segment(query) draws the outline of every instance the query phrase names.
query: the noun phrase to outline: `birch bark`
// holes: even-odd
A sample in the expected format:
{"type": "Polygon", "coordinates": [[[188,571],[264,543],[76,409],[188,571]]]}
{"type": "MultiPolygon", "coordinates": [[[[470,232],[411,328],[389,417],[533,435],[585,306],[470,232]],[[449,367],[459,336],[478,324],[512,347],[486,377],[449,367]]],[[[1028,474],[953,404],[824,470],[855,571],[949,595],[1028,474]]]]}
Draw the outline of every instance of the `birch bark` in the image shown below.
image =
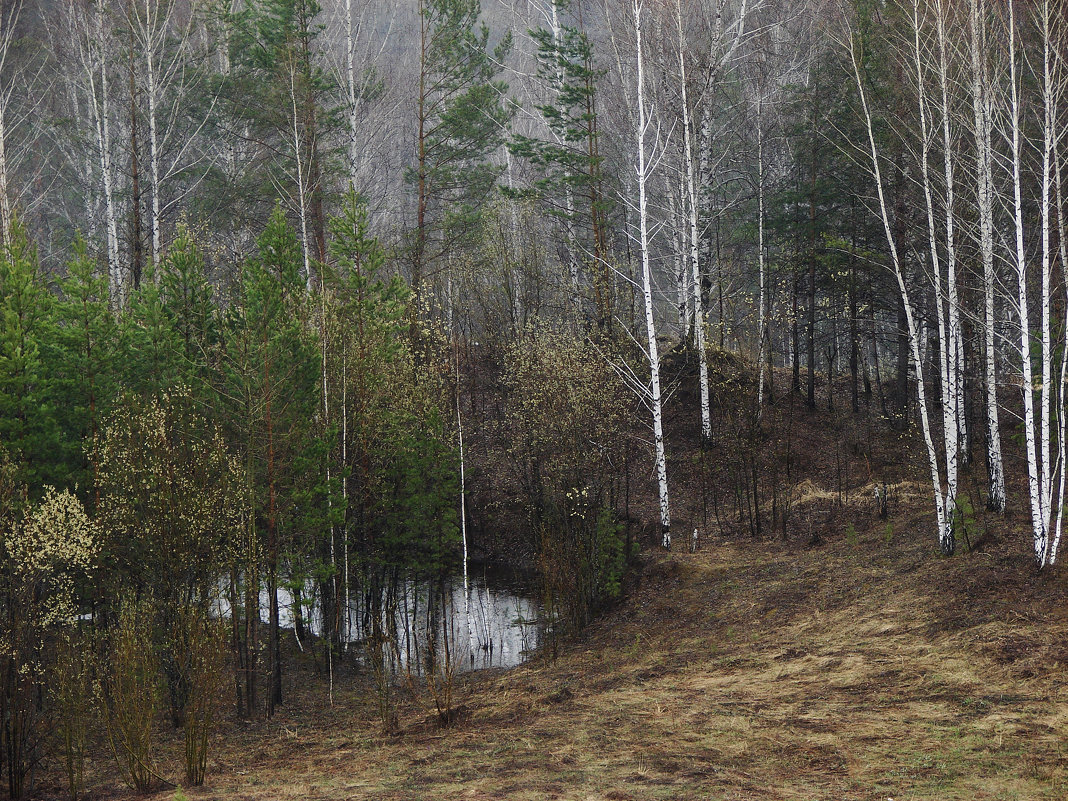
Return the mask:
{"type": "Polygon", "coordinates": [[[642,17],[645,0],[632,0],[636,45],[636,94],[638,118],[637,129],[637,164],[636,171],[639,199],[638,207],[639,239],[642,267],[642,288],[647,338],[647,355],[650,367],[649,399],[652,412],[660,515],[662,547],[667,550],[671,548],[670,512],[662,415],[659,356],[654,317],[650,256],[649,215],[647,188],[651,167],[646,147],[647,134],[653,122],[647,117],[645,91],[642,32],[642,17]]]}
{"type": "Polygon", "coordinates": [[[846,44],[859,97],[868,141],[868,155],[876,190],[878,210],[904,309],[911,361],[917,377],[918,404],[922,431],[927,452],[937,523],[936,529],[940,548],[947,555],[954,551],[952,520],[953,507],[948,505],[943,495],[938,453],[934,443],[927,405],[919,341],[919,331],[906,284],[884,189],[884,182],[873,122],[852,30],[846,32],[846,44]]]}
{"type": "Polygon", "coordinates": [[[1036,558],[1041,562],[1044,558],[1047,542],[1046,515],[1042,489],[1044,481],[1039,460],[1034,402],[1034,380],[1032,362],[1029,305],[1027,279],[1027,258],[1024,239],[1024,211],[1022,195],[1022,161],[1021,108],[1018,83],[1016,14],[1012,3],[1007,5],[1010,91],[1009,117],[1013,198],[1014,266],[1017,278],[1019,337],[1018,344],[1021,363],[1025,445],[1028,471],[1028,481],[1033,541],[1036,558]]]}
{"type": "MultiPolygon", "coordinates": [[[[693,294],[693,326],[695,346],[698,354],[701,431],[703,440],[707,443],[712,437],[707,359],[705,336],[706,320],[701,295],[701,275],[699,218],[701,207],[696,177],[694,173],[693,132],[693,122],[690,114],[686,60],[685,35],[682,12],[682,0],[676,0],[676,18],[678,37],[678,54],[682,113],[686,196],[689,227],[689,255],[691,275],[691,290],[693,294]]],[[[702,161],[706,170],[708,160],[702,144],[702,161]]]]}
{"type": "Polygon", "coordinates": [[[980,249],[983,266],[984,327],[984,383],[987,435],[987,458],[989,477],[988,508],[998,512],[1004,511],[1006,499],[1004,469],[1001,451],[996,380],[995,321],[994,293],[995,285],[994,261],[993,188],[992,107],[986,59],[986,29],[984,0],[969,0],[969,50],[971,62],[971,89],[977,162],[976,173],[980,236],[980,249]]]}
{"type": "MultiPolygon", "coordinates": [[[[954,514],[958,480],[958,410],[955,402],[958,379],[956,348],[953,331],[953,296],[945,309],[943,302],[941,261],[939,257],[938,226],[929,165],[932,135],[927,114],[929,100],[926,89],[926,54],[921,44],[921,22],[919,0],[913,0],[913,56],[916,73],[921,142],[920,164],[928,230],[928,245],[935,288],[938,333],[941,397],[948,400],[942,404],[946,491],[942,504],[943,517],[940,543],[943,553],[950,554],[955,550],[954,514]]],[[[955,291],[952,216],[952,170],[946,165],[947,189],[946,226],[947,232],[947,282],[955,291]]],[[[923,384],[921,366],[924,360],[921,355],[915,365],[918,383],[923,384]]],[[[941,494],[941,479],[935,491],[941,494]]],[[[950,165],[948,152],[944,164],[950,165]]],[[[946,106],[942,105],[943,117],[946,106]]]]}

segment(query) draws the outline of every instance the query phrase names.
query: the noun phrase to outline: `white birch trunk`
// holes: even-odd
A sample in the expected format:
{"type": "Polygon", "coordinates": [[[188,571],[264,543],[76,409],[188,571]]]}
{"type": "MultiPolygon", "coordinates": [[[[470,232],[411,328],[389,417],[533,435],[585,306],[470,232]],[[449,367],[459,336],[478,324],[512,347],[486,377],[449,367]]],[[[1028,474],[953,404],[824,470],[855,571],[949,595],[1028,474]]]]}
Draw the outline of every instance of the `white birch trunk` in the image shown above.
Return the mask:
{"type": "Polygon", "coordinates": [[[153,10],[151,0],[145,0],[146,41],[144,46],[146,91],[148,103],[149,152],[150,166],[151,198],[151,213],[150,220],[152,251],[152,261],[154,265],[159,263],[162,248],[161,239],[161,213],[160,208],[161,178],[158,125],[158,97],[156,51],[156,29],[152,16],[154,11],[158,12],[158,6],[153,10]]]}
{"type": "Polygon", "coordinates": [[[918,331],[915,316],[905,281],[898,249],[894,236],[883,185],[882,173],[875,136],[875,132],[859,61],[855,49],[852,31],[848,31],[847,43],[856,84],[861,104],[868,142],[868,154],[871,161],[871,170],[877,192],[878,209],[890,253],[893,268],[906,315],[907,330],[909,335],[911,360],[917,377],[917,389],[922,431],[927,452],[937,521],[937,534],[940,547],[944,553],[953,546],[952,533],[952,507],[948,508],[943,494],[938,455],[932,435],[924,385],[918,331]]]}
{"type": "Polygon", "coordinates": [[[637,87],[636,91],[638,116],[637,139],[637,166],[636,173],[639,197],[638,213],[639,237],[642,265],[642,287],[647,337],[647,355],[650,366],[650,379],[649,398],[652,412],[662,539],[662,547],[667,550],[671,548],[670,512],[662,415],[660,379],[660,367],[655,326],[651,276],[648,213],[647,183],[650,172],[646,149],[646,134],[651,122],[647,119],[644,86],[644,72],[642,46],[642,15],[644,0],[632,0],[636,39],[637,87]]]}
{"type": "Polygon", "coordinates": [[[97,0],[94,24],[92,29],[86,24],[89,100],[95,124],[105,211],[106,252],[111,302],[113,309],[118,310],[125,306],[125,283],[119,259],[117,220],[118,216],[113,186],[114,182],[110,125],[110,105],[106,43],[103,20],[104,16],[103,0],[97,0]],[[99,79],[99,93],[96,85],[99,79]]]}
{"type": "Polygon", "coordinates": [[[307,291],[311,292],[313,287],[308,226],[307,193],[305,183],[303,159],[300,138],[298,105],[297,66],[291,61],[289,65],[291,115],[293,142],[293,152],[295,157],[298,198],[298,209],[301,232],[301,239],[304,273],[307,291]]]}
{"type": "MultiPolygon", "coordinates": [[[[946,469],[946,492],[943,502],[943,528],[940,542],[943,553],[952,553],[955,548],[955,533],[953,529],[953,516],[957,495],[959,411],[956,405],[957,367],[957,349],[953,337],[953,299],[949,299],[948,308],[944,311],[943,302],[941,261],[938,254],[937,219],[933,196],[929,164],[932,135],[927,115],[928,102],[924,66],[925,59],[920,40],[921,22],[918,0],[913,0],[913,53],[917,79],[918,106],[921,142],[920,163],[928,230],[928,245],[935,288],[939,351],[938,358],[943,414],[943,444],[946,469]]],[[[951,193],[947,192],[946,224],[947,228],[947,252],[952,253],[953,241],[951,193]]],[[[947,283],[955,288],[953,277],[955,259],[949,256],[947,283]]],[[[917,380],[922,386],[923,378],[921,369],[917,366],[917,380]]],[[[946,175],[951,188],[952,170],[946,167],[946,175]]],[[[943,136],[947,136],[944,125],[943,136]]]]}
{"type": "MultiPolygon", "coordinates": [[[[698,356],[701,426],[702,438],[707,443],[712,437],[707,359],[705,340],[706,321],[701,295],[700,255],[701,241],[699,222],[701,208],[697,179],[694,173],[693,134],[693,122],[690,114],[685,55],[685,38],[682,15],[682,0],[676,0],[676,19],[679,39],[678,43],[681,101],[683,120],[684,159],[688,217],[689,221],[689,248],[693,302],[694,341],[698,356]]],[[[708,166],[709,154],[703,137],[701,147],[701,174],[703,179],[708,166]]],[[[708,138],[710,139],[710,123],[706,117],[702,128],[708,128],[708,138]]]]}
{"type": "Polygon", "coordinates": [[[984,324],[984,375],[987,428],[987,456],[989,476],[989,490],[988,505],[993,511],[1004,512],[1006,499],[1004,469],[1001,450],[996,387],[995,320],[994,295],[995,284],[994,263],[993,190],[992,167],[992,111],[986,63],[986,41],[984,0],[969,0],[970,33],[969,46],[971,61],[971,88],[977,159],[977,193],[980,234],[980,248],[983,265],[984,324]]]}
{"type": "MultiPolygon", "coordinates": [[[[1045,542],[1042,552],[1037,555],[1040,567],[1048,563],[1052,547],[1050,542],[1053,508],[1053,466],[1050,461],[1054,422],[1052,406],[1054,395],[1052,380],[1053,373],[1052,322],[1051,318],[1053,253],[1052,248],[1052,213],[1054,140],[1060,135],[1057,126],[1059,91],[1059,83],[1054,77],[1052,29],[1052,12],[1050,0],[1042,0],[1038,16],[1043,49],[1042,97],[1043,105],[1042,144],[1042,167],[1040,205],[1041,229],[1041,296],[1042,386],[1040,392],[1040,490],[1043,507],[1043,531],[1045,542]]],[[[1057,413],[1058,426],[1063,413],[1062,407],[1057,413]]],[[[1063,367],[1064,356],[1062,352],[1061,357],[1063,367]]]]}
{"type": "Polygon", "coordinates": [[[1014,240],[1015,246],[1014,263],[1017,279],[1020,336],[1018,344],[1021,361],[1023,403],[1024,407],[1024,430],[1032,524],[1033,545],[1036,558],[1040,563],[1044,560],[1047,544],[1046,515],[1042,489],[1043,481],[1036,437],[1038,433],[1034,405],[1034,381],[1032,363],[1027,278],[1027,265],[1024,238],[1024,217],[1021,167],[1022,153],[1020,100],[1019,96],[1016,42],[1016,16],[1011,3],[1007,6],[1010,83],[1010,136],[1012,171],[1014,240]]]}
{"type": "Polygon", "coordinates": [[[689,308],[687,290],[686,271],[683,258],[683,251],[684,243],[681,236],[681,229],[678,205],[675,192],[670,189],[667,193],[668,199],[668,209],[672,238],[672,247],[671,252],[674,276],[676,280],[676,307],[680,340],[685,340],[688,336],[688,314],[689,308]]]}
{"type": "MultiPolygon", "coordinates": [[[[1066,433],[1065,415],[1066,405],[1065,391],[1068,378],[1068,325],[1065,326],[1057,396],[1058,446],[1057,465],[1059,476],[1056,500],[1056,519],[1050,542],[1047,564],[1056,564],[1063,527],[1065,488],[1065,473],[1068,468],[1065,437],[1066,433]]],[[[1059,255],[1065,286],[1068,286],[1068,227],[1065,223],[1064,214],[1064,199],[1062,186],[1059,136],[1053,136],[1052,141],[1052,156],[1055,198],[1058,220],[1059,255]]]]}
{"type": "Polygon", "coordinates": [[[954,416],[957,427],[957,455],[959,464],[966,463],[968,450],[968,435],[965,400],[964,365],[964,341],[957,281],[957,262],[955,220],[955,168],[953,158],[954,153],[949,92],[951,81],[948,64],[948,49],[945,28],[945,9],[943,0],[937,0],[938,76],[940,86],[943,147],[943,168],[945,184],[945,240],[947,267],[948,343],[947,357],[953,366],[949,371],[950,384],[945,388],[949,402],[954,408],[954,416]]]}
{"type": "Polygon", "coordinates": [[[466,489],[464,440],[459,389],[459,370],[457,353],[456,358],[456,389],[455,400],[458,435],[460,479],[460,502],[462,553],[462,564],[465,610],[469,639],[469,652],[473,657],[476,647],[474,621],[471,606],[471,596],[469,576],[469,558],[468,539],[466,523],[466,489]]]}

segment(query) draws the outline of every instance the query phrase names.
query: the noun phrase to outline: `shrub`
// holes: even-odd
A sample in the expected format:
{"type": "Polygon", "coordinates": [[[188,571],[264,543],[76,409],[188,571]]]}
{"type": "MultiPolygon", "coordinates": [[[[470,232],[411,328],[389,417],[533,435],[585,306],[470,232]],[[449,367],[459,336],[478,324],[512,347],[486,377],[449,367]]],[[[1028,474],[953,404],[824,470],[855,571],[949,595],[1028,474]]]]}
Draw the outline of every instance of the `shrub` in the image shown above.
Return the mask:
{"type": "Polygon", "coordinates": [[[183,720],[185,780],[189,785],[200,786],[204,782],[211,735],[215,727],[216,715],[227,680],[227,654],[225,632],[222,622],[211,618],[203,609],[187,609],[179,613],[173,631],[172,644],[174,652],[180,656],[183,673],[182,685],[186,690],[183,720]]]}
{"type": "Polygon", "coordinates": [[[156,719],[160,710],[160,694],[159,667],[153,647],[153,611],[150,604],[143,602],[128,602],[121,607],[118,627],[112,632],[105,695],[106,729],[118,767],[124,779],[138,792],[147,792],[155,787],[160,778],[154,762],[156,719]]]}
{"type": "Polygon", "coordinates": [[[67,633],[58,643],[51,688],[51,695],[55,717],[55,727],[59,750],[65,770],[69,795],[72,801],[77,801],[85,791],[85,762],[94,698],[97,694],[94,686],[92,647],[88,637],[76,630],[67,633]]]}

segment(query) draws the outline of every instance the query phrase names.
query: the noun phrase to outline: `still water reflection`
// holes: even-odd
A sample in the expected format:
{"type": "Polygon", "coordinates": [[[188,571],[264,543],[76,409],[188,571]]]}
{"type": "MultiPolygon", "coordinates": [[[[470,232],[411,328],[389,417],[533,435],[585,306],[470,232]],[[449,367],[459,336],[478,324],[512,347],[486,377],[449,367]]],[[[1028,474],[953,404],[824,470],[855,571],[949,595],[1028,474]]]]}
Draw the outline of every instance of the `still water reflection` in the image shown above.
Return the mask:
{"type": "MultiPolygon", "coordinates": [[[[389,642],[386,657],[391,669],[421,671],[426,662],[427,645],[433,635],[439,661],[445,652],[446,638],[451,664],[460,671],[512,667],[524,662],[540,646],[544,627],[541,603],[537,600],[532,578],[512,571],[480,566],[471,570],[466,594],[462,574],[447,578],[444,594],[438,586],[432,596],[426,582],[405,581],[383,595],[381,619],[383,630],[389,642]]],[[[342,612],[343,644],[359,658],[364,658],[366,642],[371,628],[366,599],[352,598],[347,609],[342,612]]],[[[317,637],[323,632],[322,612],[313,583],[309,581],[302,593],[302,616],[306,628],[317,637]]],[[[295,631],[294,594],[283,587],[279,589],[280,627],[295,631]]],[[[260,617],[265,624],[268,620],[269,598],[265,587],[260,594],[260,617]]],[[[224,600],[219,610],[222,615],[229,615],[228,605],[224,600]]]]}

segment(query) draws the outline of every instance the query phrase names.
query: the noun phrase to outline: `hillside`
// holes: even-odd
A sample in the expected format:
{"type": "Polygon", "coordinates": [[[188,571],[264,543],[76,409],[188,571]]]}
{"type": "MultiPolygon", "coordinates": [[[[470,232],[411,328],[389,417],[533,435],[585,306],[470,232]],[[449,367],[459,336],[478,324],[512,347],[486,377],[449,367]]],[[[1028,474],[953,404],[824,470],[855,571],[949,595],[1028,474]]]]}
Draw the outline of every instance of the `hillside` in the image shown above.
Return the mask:
{"type": "MultiPolygon", "coordinates": [[[[399,735],[382,736],[372,697],[360,675],[338,677],[333,708],[326,705],[326,682],[309,663],[291,672],[291,701],[271,722],[227,722],[219,734],[204,789],[162,792],[159,798],[222,799],[549,799],[1061,799],[1068,793],[1068,644],[1068,597],[1062,572],[1037,572],[1012,532],[1021,520],[998,518],[973,543],[974,549],[950,559],[938,558],[923,495],[898,492],[885,520],[859,490],[822,525],[818,537],[763,538],[705,536],[697,554],[646,552],[624,601],[562,650],[555,663],[543,657],[506,672],[468,674],[457,689],[464,719],[448,730],[430,724],[429,710],[407,698],[401,709],[399,735]]],[[[823,519],[829,493],[808,477],[800,487],[794,519],[823,519]]],[[[126,797],[103,754],[95,765],[101,799],[126,797]]],[[[821,412],[807,416],[807,437],[831,428],[821,412]]]]}

